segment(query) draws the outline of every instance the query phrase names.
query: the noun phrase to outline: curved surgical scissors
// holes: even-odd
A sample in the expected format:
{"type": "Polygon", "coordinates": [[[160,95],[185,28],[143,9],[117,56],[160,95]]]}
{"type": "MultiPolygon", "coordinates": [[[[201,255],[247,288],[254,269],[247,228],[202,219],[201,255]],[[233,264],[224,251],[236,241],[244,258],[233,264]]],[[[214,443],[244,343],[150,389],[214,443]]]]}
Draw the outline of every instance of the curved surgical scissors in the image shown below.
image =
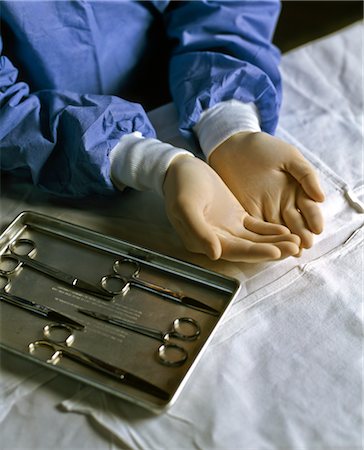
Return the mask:
{"type": "Polygon", "coordinates": [[[43,263],[34,260],[31,256],[35,254],[36,250],[36,245],[34,241],[30,239],[17,239],[8,246],[9,253],[0,256],[0,272],[10,275],[18,271],[20,267],[25,265],[35,270],[83,291],[87,293],[101,298],[105,300],[111,300],[114,295],[101,287],[95,286],[87,282],[81,280],[73,275],[67,273],[56,269],[43,263]]]}
{"type": "Polygon", "coordinates": [[[30,353],[35,354],[38,348],[45,347],[52,351],[52,355],[46,362],[55,366],[61,359],[63,355],[77,362],[107,374],[130,386],[147,393],[155,396],[163,400],[168,400],[170,396],[167,392],[151,383],[125,370],[108,363],[100,359],[82,351],[72,348],[75,338],[74,331],[68,326],[63,324],[56,323],[46,325],[43,329],[43,334],[46,340],[38,340],[30,343],[28,347],[30,353]]]}
{"type": "Polygon", "coordinates": [[[111,295],[124,294],[129,290],[130,286],[132,286],[154,293],[163,298],[200,311],[214,315],[219,315],[219,311],[195,299],[169,289],[141,279],[139,277],[141,267],[139,263],[133,260],[126,258],[120,258],[113,263],[113,273],[102,277],[101,282],[101,286],[111,295]],[[114,280],[119,287],[118,289],[112,289],[111,285],[114,280]],[[126,271],[128,275],[124,275],[126,271]]]}
{"type": "Polygon", "coordinates": [[[171,337],[186,341],[193,341],[197,339],[201,333],[200,327],[197,321],[191,318],[184,317],[175,319],[169,329],[165,332],[137,324],[115,317],[85,309],[78,309],[78,311],[86,315],[94,318],[132,331],[157,340],[162,342],[157,351],[158,358],[161,363],[168,366],[181,366],[188,358],[188,352],[182,347],[176,344],[170,342],[171,337]],[[187,328],[187,331],[183,331],[182,328],[187,328]]]}

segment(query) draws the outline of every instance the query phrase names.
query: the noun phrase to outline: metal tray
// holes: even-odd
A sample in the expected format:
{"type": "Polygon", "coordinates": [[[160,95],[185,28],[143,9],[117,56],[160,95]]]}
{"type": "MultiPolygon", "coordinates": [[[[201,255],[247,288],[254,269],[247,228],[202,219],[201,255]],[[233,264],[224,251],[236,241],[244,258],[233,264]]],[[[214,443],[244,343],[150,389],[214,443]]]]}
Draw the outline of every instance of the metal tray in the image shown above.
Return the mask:
{"type": "Polygon", "coordinates": [[[71,287],[26,266],[22,267],[11,276],[11,286],[7,292],[50,307],[86,325],[84,330],[75,332],[73,347],[140,377],[168,392],[169,398],[163,399],[129,386],[120,381],[65,357],[60,358],[56,365],[49,364],[43,354],[29,352],[29,343],[43,338],[43,327],[49,323],[49,319],[40,317],[5,302],[0,302],[1,331],[0,345],[7,350],[76,379],[156,412],[161,412],[174,403],[197,364],[238,290],[238,281],[118,239],[34,212],[22,212],[0,236],[0,255],[6,254],[12,241],[20,238],[33,240],[36,244],[36,252],[32,257],[36,260],[95,284],[105,275],[111,273],[114,260],[124,256],[139,263],[141,268],[139,278],[200,300],[221,312],[215,316],[166,300],[155,294],[131,286],[126,294],[118,294],[109,302],[71,287]],[[99,311],[159,330],[167,330],[177,317],[190,317],[198,321],[202,332],[196,341],[172,340],[188,350],[188,360],[178,368],[163,365],[156,359],[156,351],[161,343],[148,337],[86,316],[78,312],[76,308],[85,308],[99,311]]]}

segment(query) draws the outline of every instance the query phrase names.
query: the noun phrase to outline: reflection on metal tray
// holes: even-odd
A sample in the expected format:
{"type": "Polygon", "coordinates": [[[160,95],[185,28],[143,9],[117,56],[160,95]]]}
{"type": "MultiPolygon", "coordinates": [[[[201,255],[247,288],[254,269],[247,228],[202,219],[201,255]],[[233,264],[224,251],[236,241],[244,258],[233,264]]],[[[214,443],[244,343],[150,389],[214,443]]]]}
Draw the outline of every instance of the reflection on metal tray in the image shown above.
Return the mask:
{"type": "Polygon", "coordinates": [[[15,219],[0,237],[0,270],[1,346],[19,355],[159,413],[174,403],[239,289],[237,281],[198,267],[78,226],[32,212],[24,212],[15,219]]]}

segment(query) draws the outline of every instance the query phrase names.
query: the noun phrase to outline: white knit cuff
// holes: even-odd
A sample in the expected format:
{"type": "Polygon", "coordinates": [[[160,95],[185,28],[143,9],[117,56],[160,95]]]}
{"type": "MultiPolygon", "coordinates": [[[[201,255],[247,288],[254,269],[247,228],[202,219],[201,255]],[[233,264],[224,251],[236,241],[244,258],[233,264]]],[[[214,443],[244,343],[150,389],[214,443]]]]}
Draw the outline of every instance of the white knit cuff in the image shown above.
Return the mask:
{"type": "Polygon", "coordinates": [[[219,145],[233,135],[239,132],[246,131],[258,132],[261,131],[258,111],[254,103],[243,103],[237,100],[233,99],[232,100],[221,102],[209,109],[203,112],[198,122],[193,128],[198,138],[202,150],[208,162],[210,155],[219,145]]]}
{"type": "Polygon", "coordinates": [[[138,190],[152,190],[163,196],[163,183],[168,168],[173,159],[177,156],[184,154],[194,156],[193,154],[187,151],[162,142],[153,138],[143,138],[140,132],[135,132],[123,136],[115,147],[111,151],[109,155],[111,165],[110,172],[111,179],[115,186],[121,190],[128,186],[138,190]]]}

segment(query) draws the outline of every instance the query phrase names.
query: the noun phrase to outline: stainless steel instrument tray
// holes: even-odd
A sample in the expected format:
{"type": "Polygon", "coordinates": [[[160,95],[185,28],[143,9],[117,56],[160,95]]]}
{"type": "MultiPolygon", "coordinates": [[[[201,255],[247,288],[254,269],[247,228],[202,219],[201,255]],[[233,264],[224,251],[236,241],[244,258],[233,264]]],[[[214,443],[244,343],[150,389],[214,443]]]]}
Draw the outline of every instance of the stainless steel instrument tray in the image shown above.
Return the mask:
{"type": "Polygon", "coordinates": [[[110,301],[106,301],[61,283],[25,266],[11,277],[10,293],[48,306],[84,324],[85,330],[75,332],[75,347],[109,363],[122,368],[146,380],[171,394],[168,400],[163,400],[128,386],[113,378],[66,358],[61,358],[56,365],[48,364],[43,356],[29,354],[29,343],[43,338],[43,327],[50,321],[0,301],[0,314],[1,322],[0,345],[7,350],[88,384],[157,412],[161,412],[174,403],[197,364],[238,290],[238,281],[196,266],[102,234],[76,225],[33,212],[22,212],[7,228],[0,237],[0,254],[6,253],[10,244],[17,238],[32,239],[36,244],[37,250],[33,258],[58,269],[75,275],[90,283],[97,284],[104,275],[111,273],[113,262],[120,257],[128,257],[141,265],[140,278],[200,300],[221,312],[217,317],[163,299],[157,295],[133,287],[125,294],[119,294],[110,301]],[[118,314],[127,320],[160,330],[166,330],[176,317],[190,317],[198,321],[202,333],[196,341],[177,341],[189,352],[188,360],[178,368],[161,365],[154,356],[160,343],[152,339],[121,328],[86,317],[78,312],[77,308],[95,309],[110,315],[118,314]]]}

